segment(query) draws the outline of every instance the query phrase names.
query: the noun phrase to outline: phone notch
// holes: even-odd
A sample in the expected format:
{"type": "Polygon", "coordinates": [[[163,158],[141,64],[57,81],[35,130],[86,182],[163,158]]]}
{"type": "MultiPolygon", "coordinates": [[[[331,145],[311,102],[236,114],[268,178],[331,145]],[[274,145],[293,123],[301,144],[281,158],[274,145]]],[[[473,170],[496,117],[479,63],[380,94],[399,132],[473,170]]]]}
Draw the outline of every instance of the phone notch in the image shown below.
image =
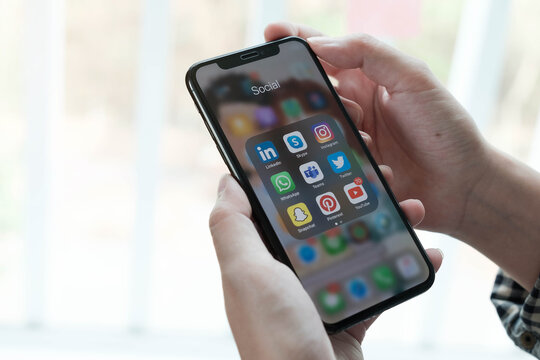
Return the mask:
{"type": "Polygon", "coordinates": [[[252,52],[245,53],[241,55],[240,54],[240,59],[245,61],[246,60],[252,59],[260,55],[258,51],[250,51],[252,52]]]}
{"type": "Polygon", "coordinates": [[[278,43],[268,43],[254,48],[246,49],[241,52],[232,53],[217,59],[216,63],[220,68],[225,70],[240,66],[279,54],[280,48],[278,43]]]}

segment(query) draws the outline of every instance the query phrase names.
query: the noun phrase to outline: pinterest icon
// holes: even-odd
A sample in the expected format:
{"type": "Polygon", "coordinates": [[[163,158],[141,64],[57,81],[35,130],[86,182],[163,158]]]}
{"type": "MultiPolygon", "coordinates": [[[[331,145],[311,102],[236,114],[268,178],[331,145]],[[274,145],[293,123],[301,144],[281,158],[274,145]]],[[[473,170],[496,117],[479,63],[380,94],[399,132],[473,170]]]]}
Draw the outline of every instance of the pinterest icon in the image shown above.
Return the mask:
{"type": "Polygon", "coordinates": [[[320,195],[316,197],[316,201],[321,211],[324,215],[329,215],[336,212],[340,210],[340,205],[335,196],[333,192],[328,192],[320,195]]]}

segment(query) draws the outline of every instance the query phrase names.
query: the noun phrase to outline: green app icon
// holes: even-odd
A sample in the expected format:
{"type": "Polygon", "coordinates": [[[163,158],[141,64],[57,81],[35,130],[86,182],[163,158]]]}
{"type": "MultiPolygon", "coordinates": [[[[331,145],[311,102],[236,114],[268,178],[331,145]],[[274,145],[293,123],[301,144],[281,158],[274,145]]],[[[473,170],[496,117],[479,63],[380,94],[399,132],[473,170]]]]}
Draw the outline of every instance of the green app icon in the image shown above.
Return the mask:
{"type": "Polygon", "coordinates": [[[289,98],[281,102],[281,107],[283,111],[287,116],[292,117],[297,117],[301,115],[302,111],[300,104],[296,98],[289,98]]]}
{"type": "Polygon", "coordinates": [[[341,290],[339,284],[335,283],[329,285],[324,289],[318,293],[318,301],[321,307],[325,313],[330,315],[343,311],[346,305],[344,297],[340,290],[341,290]]]}
{"type": "Polygon", "coordinates": [[[283,171],[274,175],[271,177],[271,181],[277,193],[281,195],[281,194],[285,194],[294,190],[295,189],[295,185],[290,175],[287,171],[283,171]]]}
{"type": "Polygon", "coordinates": [[[389,267],[385,265],[381,265],[373,269],[372,274],[372,278],[376,286],[381,290],[387,290],[395,286],[396,280],[393,272],[389,267]]]}
{"type": "Polygon", "coordinates": [[[347,246],[347,242],[344,236],[340,233],[334,233],[330,234],[326,233],[321,235],[320,239],[324,249],[329,255],[336,255],[346,250],[347,246]]]}

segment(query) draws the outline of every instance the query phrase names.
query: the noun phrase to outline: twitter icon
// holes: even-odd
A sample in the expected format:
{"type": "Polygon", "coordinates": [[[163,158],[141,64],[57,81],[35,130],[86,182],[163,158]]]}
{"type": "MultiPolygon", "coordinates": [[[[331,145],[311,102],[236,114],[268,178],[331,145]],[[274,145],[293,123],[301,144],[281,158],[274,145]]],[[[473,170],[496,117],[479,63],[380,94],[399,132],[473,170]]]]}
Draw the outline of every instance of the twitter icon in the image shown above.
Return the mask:
{"type": "Polygon", "coordinates": [[[349,170],[351,167],[350,163],[348,159],[344,153],[340,151],[332,154],[327,157],[328,161],[329,162],[332,169],[335,173],[340,173],[349,170]]]}

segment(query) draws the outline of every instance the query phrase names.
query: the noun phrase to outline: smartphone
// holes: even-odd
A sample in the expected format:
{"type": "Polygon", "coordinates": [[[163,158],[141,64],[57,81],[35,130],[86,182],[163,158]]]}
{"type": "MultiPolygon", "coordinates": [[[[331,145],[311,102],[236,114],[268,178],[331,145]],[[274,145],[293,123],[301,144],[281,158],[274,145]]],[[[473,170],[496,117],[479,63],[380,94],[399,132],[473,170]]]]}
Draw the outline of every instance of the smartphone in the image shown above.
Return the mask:
{"type": "Polygon", "coordinates": [[[302,38],[288,37],[197,63],[187,71],[186,85],[209,131],[230,171],[245,191],[252,205],[253,215],[267,247],[274,257],[289,266],[296,274],[315,304],[328,333],[335,333],[388,309],[427,290],[434,282],[434,270],[423,248],[339,98],[317,57],[302,38]]]}

